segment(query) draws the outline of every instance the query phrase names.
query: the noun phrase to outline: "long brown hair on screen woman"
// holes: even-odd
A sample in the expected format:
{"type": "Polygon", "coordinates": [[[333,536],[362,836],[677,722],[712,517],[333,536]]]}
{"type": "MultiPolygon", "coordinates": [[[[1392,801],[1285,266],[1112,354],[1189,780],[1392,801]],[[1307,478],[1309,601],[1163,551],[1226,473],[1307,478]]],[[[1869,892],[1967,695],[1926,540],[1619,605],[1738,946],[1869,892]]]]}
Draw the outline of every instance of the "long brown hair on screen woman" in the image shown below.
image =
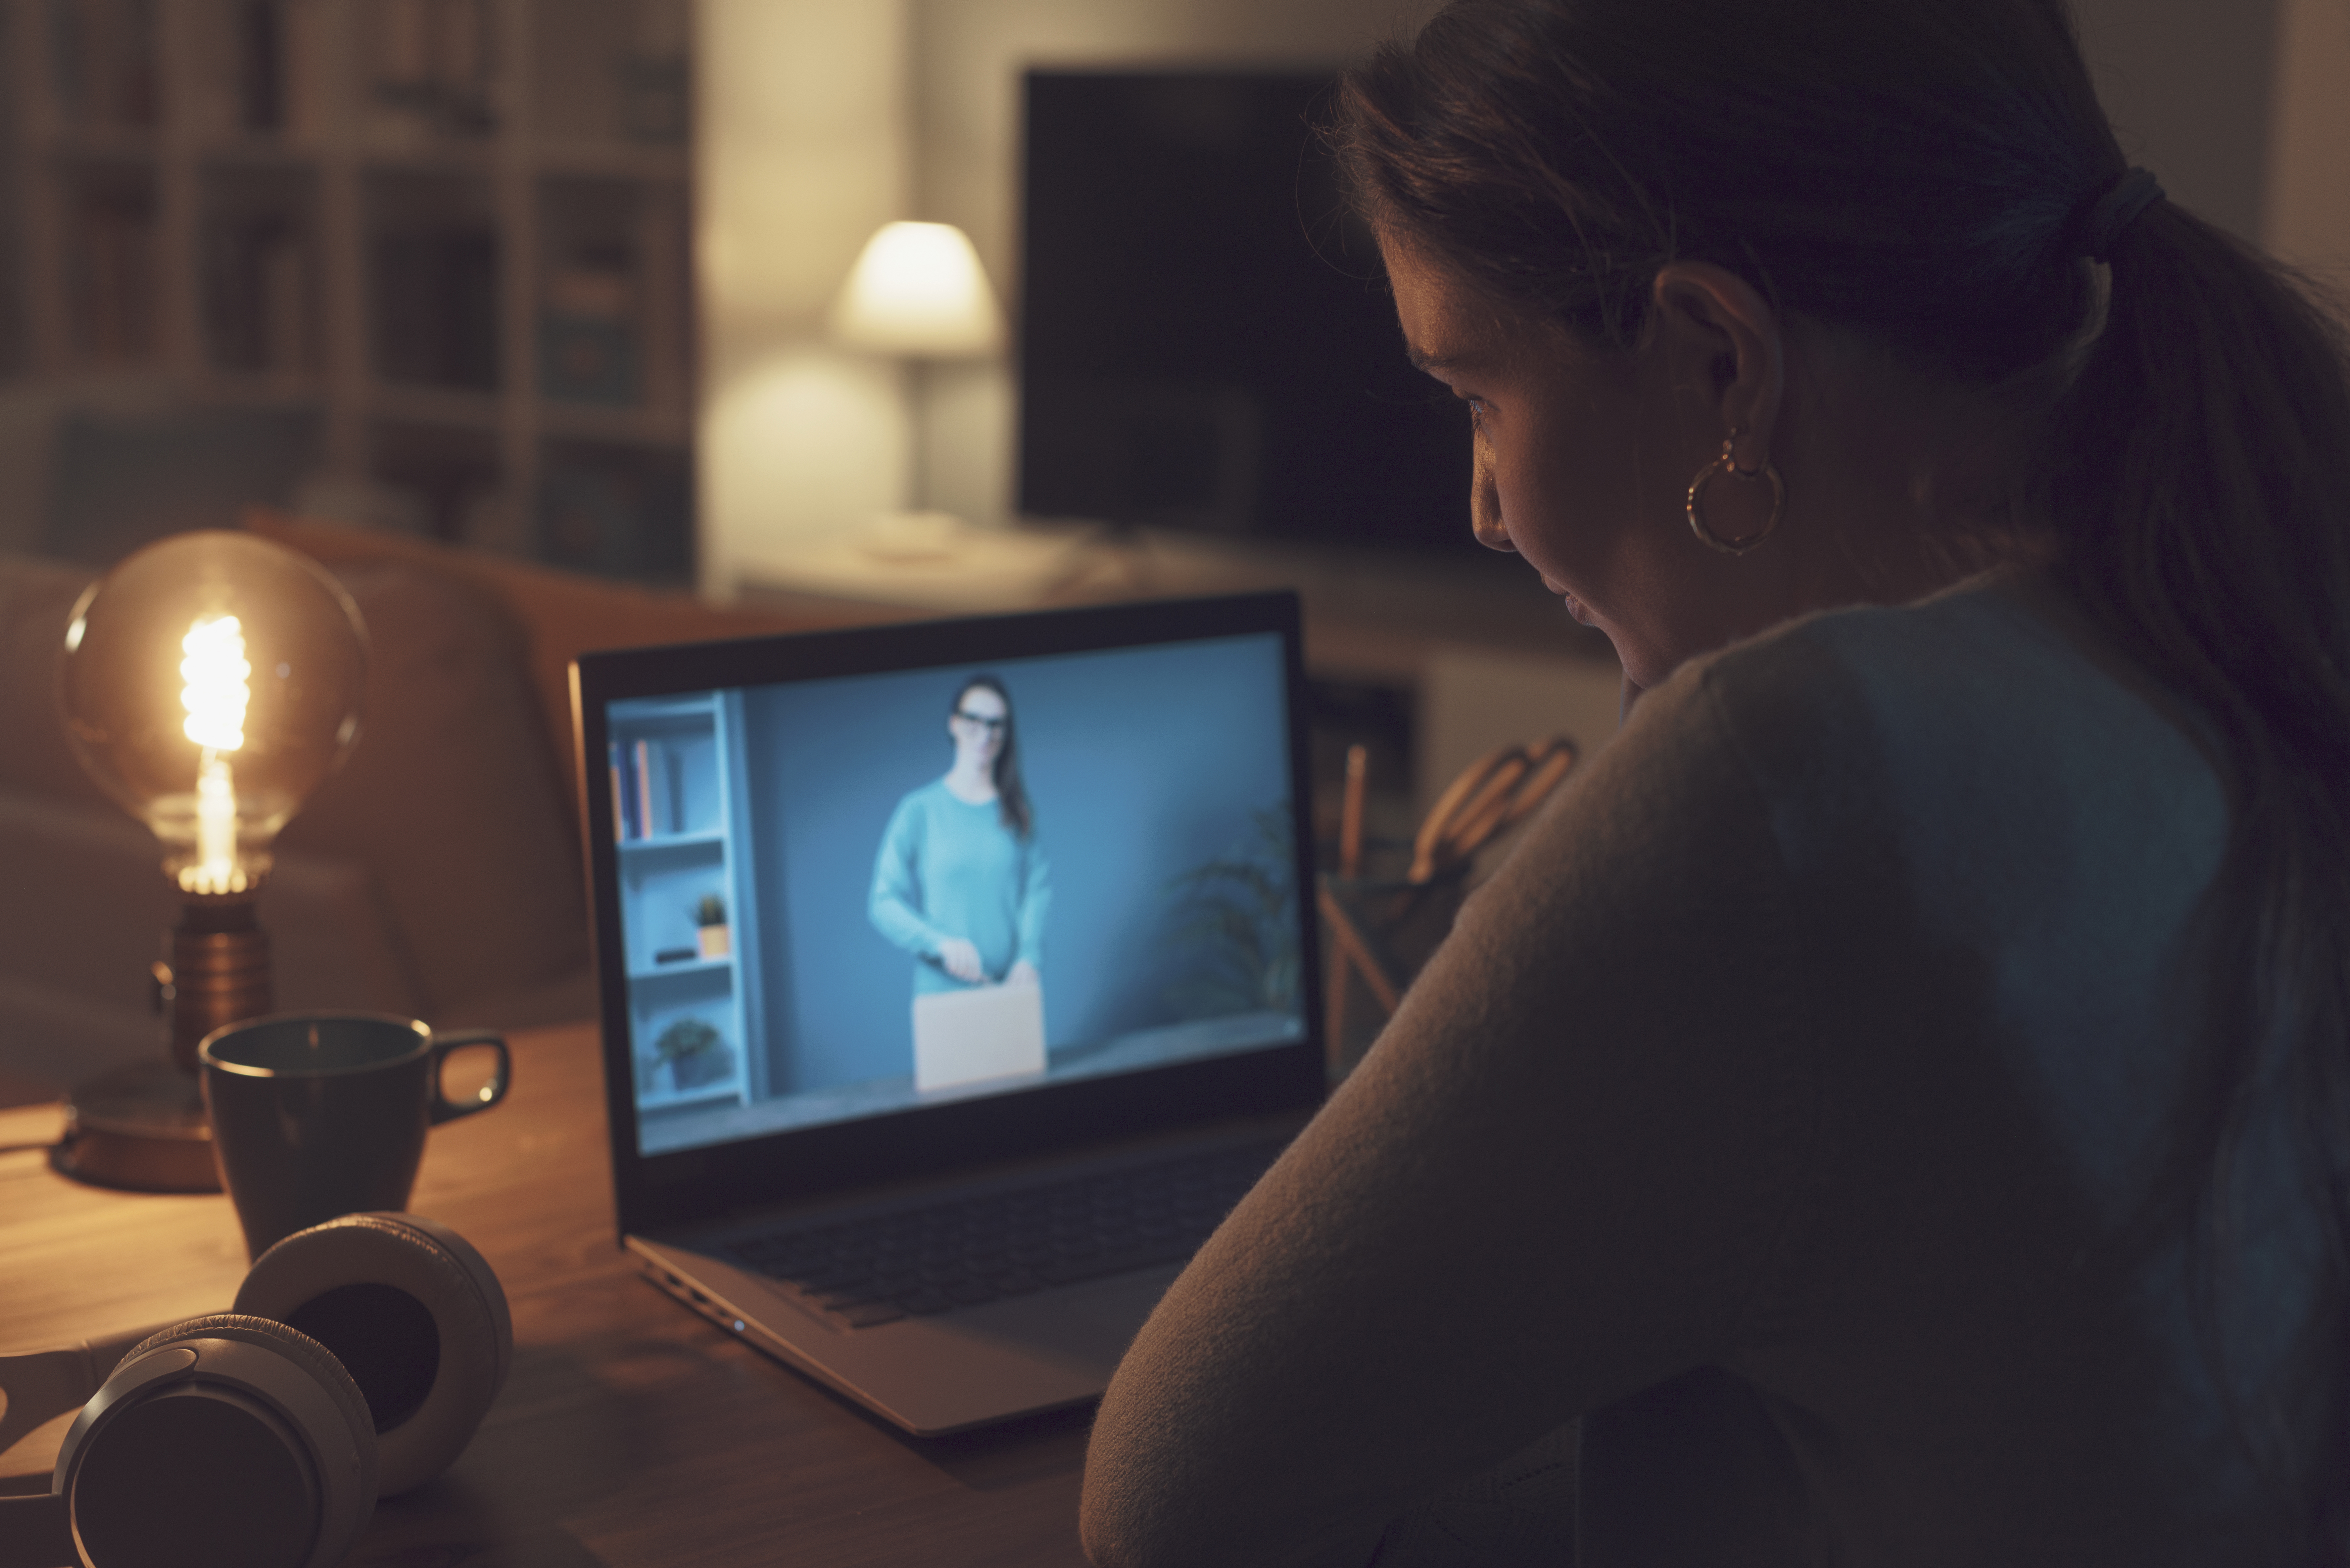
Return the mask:
{"type": "Polygon", "coordinates": [[[1034,829],[1033,813],[1022,777],[1015,712],[1009,691],[1000,678],[985,673],[972,676],[958,690],[949,706],[950,722],[966,717],[965,701],[973,691],[990,692],[1001,704],[1001,744],[990,764],[990,773],[997,795],[1003,826],[1017,837],[1026,838],[1034,829]]]}

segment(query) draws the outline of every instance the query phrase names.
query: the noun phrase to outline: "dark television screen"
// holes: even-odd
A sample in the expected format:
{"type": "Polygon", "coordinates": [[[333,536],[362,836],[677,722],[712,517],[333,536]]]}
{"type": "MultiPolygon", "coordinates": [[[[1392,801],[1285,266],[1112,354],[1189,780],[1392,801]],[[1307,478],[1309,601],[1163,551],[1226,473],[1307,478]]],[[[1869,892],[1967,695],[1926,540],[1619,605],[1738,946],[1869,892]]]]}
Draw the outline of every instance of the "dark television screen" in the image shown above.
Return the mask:
{"type": "Polygon", "coordinates": [[[1447,394],[1409,367],[1369,230],[1346,212],[1334,167],[1308,128],[1333,83],[1319,74],[1033,70],[1026,74],[1024,258],[1021,318],[1020,506],[1024,513],[1254,535],[1473,551],[1467,524],[1467,417],[1447,394]]]}

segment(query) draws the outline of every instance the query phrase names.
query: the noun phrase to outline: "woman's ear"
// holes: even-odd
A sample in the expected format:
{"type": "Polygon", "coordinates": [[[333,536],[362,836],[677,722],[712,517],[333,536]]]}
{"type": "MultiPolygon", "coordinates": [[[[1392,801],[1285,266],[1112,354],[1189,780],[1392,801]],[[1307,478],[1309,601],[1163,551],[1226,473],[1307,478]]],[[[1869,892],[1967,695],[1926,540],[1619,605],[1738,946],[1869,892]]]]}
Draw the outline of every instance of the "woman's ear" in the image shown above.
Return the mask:
{"type": "Polygon", "coordinates": [[[1660,268],[1653,286],[1659,345],[1677,394],[1694,400],[1719,441],[1735,436],[1734,463],[1742,470],[1754,471],[1768,462],[1784,392],[1785,345],[1779,315],[1752,285],[1731,271],[1711,263],[1678,260],[1660,268]]]}

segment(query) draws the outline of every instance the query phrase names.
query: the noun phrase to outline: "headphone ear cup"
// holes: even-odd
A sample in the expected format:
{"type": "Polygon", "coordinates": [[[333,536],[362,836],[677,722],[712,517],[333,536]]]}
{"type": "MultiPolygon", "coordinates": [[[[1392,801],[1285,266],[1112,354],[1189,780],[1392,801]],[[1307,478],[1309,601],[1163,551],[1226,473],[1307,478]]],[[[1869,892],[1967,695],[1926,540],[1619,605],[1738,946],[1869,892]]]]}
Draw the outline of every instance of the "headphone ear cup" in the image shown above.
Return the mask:
{"type": "Polygon", "coordinates": [[[489,1317],[497,1368],[489,1395],[492,1401],[501,1390],[511,1367],[513,1342],[510,1305],[495,1272],[476,1248],[452,1227],[419,1214],[378,1211],[349,1218],[369,1220],[386,1226],[405,1229],[459,1265],[489,1317]]]}
{"type": "MultiPolygon", "coordinates": [[[[282,1396],[267,1401],[307,1449],[321,1494],[317,1497],[317,1535],[304,1559],[312,1563],[338,1563],[364,1530],[372,1513],[378,1489],[377,1445],[365,1400],[354,1381],[324,1346],[282,1323],[235,1314],[212,1314],[170,1326],[133,1346],[90,1406],[95,1411],[150,1355],[197,1341],[223,1341],[253,1347],[290,1366],[290,1376],[324,1396],[330,1417],[313,1401],[306,1411],[296,1386],[279,1385],[282,1396]],[[339,1432],[318,1429],[321,1419],[339,1423],[339,1432]]],[[[84,1523],[86,1536],[107,1525],[136,1524],[140,1536],[150,1532],[156,1520],[135,1518],[170,1506],[163,1497],[122,1496],[126,1477],[115,1475],[103,1501],[90,1495],[108,1470],[98,1457],[105,1452],[110,1433],[93,1427],[86,1442],[79,1421],[60,1455],[60,1480],[72,1469],[82,1501],[106,1511],[84,1523]]],[[[177,1479],[196,1488],[205,1507],[218,1504],[232,1531],[254,1511],[257,1500],[236,1490],[249,1477],[240,1471],[209,1479],[200,1469],[207,1459],[221,1459],[199,1447],[170,1454],[166,1468],[177,1467],[177,1479]]],[[[236,1550],[234,1542],[203,1538],[203,1521],[191,1517],[168,1521],[177,1542],[166,1560],[178,1563],[236,1550]]],[[[122,1428],[118,1422],[110,1434],[119,1448],[122,1428]]],[[[205,1365],[197,1364],[196,1383],[203,1384],[205,1365]]]]}
{"type": "Polygon", "coordinates": [[[365,1397],[380,1450],[381,1495],[397,1495],[442,1472],[462,1452],[496,1395],[510,1364],[512,1336],[504,1293],[480,1254],[449,1231],[409,1215],[349,1214],[286,1237],[257,1259],[235,1298],[235,1310],[290,1324],[318,1341],[344,1363],[365,1397]]]}
{"type": "Polygon", "coordinates": [[[373,1427],[363,1394],[338,1359],[324,1345],[277,1320],[231,1313],[207,1315],[178,1324],[142,1341],[123,1358],[124,1366],[151,1350],[182,1341],[202,1338],[226,1339],[272,1349],[307,1370],[327,1392],[345,1421],[362,1457],[362,1487],[369,1511],[380,1490],[373,1427]]]}

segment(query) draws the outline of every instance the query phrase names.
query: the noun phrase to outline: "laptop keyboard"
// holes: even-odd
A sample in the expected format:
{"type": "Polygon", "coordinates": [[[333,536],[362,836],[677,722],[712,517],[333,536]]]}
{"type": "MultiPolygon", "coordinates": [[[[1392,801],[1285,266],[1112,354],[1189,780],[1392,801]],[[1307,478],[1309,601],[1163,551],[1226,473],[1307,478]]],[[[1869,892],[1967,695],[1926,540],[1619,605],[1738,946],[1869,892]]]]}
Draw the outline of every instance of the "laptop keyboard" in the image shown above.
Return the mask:
{"type": "Polygon", "coordinates": [[[847,1326],[864,1328],[1188,1259],[1279,1154],[1279,1144],[1241,1147],[844,1222],[773,1232],[724,1248],[737,1264],[779,1282],[847,1326]]]}

